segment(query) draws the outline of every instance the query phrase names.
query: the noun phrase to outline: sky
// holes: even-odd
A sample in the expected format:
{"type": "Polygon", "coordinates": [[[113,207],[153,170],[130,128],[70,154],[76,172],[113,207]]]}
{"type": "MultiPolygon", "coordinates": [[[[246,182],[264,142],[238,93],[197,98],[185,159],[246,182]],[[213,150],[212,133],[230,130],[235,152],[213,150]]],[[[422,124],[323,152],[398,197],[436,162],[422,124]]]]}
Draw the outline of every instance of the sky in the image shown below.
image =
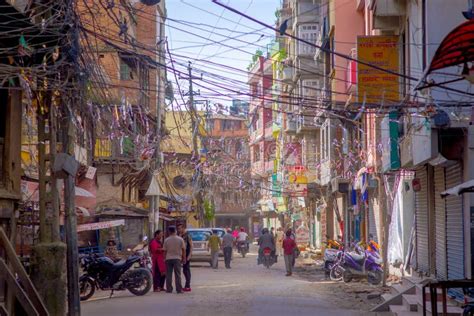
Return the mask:
{"type": "MultiPolygon", "coordinates": [[[[178,71],[181,91],[188,90],[188,83],[185,79],[187,60],[193,63],[194,91],[200,90],[202,96],[196,96],[197,101],[206,97],[211,101],[230,105],[229,99],[238,97],[240,91],[246,91],[247,69],[256,50],[264,48],[271,42],[274,32],[218,5],[209,0],[166,0],[168,18],[166,26],[167,38],[170,52],[173,57],[173,64],[167,63],[178,71]],[[202,81],[200,78],[202,72],[202,81]]],[[[218,0],[225,4],[269,24],[274,25],[276,20],[275,11],[280,7],[280,0],[218,0]]],[[[168,73],[168,79],[172,81],[175,89],[178,90],[173,73],[168,73]]],[[[179,101],[180,96],[176,96],[179,101]]],[[[185,101],[188,96],[184,96],[185,101]]]]}

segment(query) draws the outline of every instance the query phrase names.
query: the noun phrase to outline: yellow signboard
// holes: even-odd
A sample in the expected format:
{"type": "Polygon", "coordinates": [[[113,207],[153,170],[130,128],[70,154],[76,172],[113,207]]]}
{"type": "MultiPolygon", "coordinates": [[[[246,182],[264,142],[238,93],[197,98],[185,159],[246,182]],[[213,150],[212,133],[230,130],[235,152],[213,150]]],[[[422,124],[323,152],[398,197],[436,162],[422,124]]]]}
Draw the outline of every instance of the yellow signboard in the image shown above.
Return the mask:
{"type": "MultiPolygon", "coordinates": [[[[396,102],[400,100],[399,85],[399,76],[392,74],[358,63],[357,70],[358,98],[358,102],[362,103],[365,99],[365,103],[385,103],[396,102]]],[[[399,41],[397,36],[359,36],[357,40],[357,59],[364,62],[398,73],[399,71],[399,56],[398,43],[399,41]]]]}

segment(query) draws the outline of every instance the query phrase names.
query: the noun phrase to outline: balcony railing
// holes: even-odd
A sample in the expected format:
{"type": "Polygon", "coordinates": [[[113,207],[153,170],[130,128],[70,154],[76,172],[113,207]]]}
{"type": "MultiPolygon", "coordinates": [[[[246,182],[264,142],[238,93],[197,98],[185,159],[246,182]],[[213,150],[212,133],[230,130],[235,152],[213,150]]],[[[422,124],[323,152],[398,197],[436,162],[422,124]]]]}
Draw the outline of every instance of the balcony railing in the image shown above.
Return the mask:
{"type": "Polygon", "coordinates": [[[133,140],[127,137],[120,139],[115,139],[113,140],[101,138],[96,139],[95,149],[94,154],[94,158],[98,160],[130,160],[136,158],[136,148],[133,140]]]}

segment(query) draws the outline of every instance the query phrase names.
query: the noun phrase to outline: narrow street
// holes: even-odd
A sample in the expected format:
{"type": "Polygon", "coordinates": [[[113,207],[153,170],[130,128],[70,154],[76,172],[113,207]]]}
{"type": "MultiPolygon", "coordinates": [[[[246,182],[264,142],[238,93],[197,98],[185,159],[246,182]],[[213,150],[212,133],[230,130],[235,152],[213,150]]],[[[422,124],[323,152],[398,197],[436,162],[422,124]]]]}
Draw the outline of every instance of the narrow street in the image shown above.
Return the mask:
{"type": "Polygon", "coordinates": [[[259,315],[266,314],[274,316],[279,315],[368,315],[363,311],[351,310],[355,304],[350,300],[345,301],[330,291],[335,287],[328,287],[328,283],[334,285],[331,281],[322,281],[322,277],[315,281],[302,280],[297,273],[290,277],[285,277],[284,264],[282,259],[268,270],[256,264],[256,253],[254,252],[245,258],[235,255],[231,270],[225,269],[222,261],[219,262],[219,267],[217,271],[213,270],[206,264],[195,264],[193,268],[192,292],[181,295],[151,292],[143,297],[136,297],[128,292],[120,292],[112,298],[108,298],[109,292],[96,293],[89,301],[82,303],[81,310],[83,315],[202,315],[259,315]]]}

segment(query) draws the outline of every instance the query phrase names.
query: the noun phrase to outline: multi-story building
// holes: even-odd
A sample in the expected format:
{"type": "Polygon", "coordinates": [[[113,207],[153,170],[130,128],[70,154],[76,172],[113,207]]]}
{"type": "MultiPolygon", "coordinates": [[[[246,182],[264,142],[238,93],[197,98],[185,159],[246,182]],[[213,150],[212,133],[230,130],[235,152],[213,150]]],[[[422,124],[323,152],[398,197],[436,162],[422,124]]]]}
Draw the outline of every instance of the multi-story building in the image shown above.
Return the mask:
{"type": "Polygon", "coordinates": [[[252,232],[252,216],[259,195],[252,186],[250,152],[248,140],[248,126],[246,117],[221,114],[209,114],[206,118],[206,134],[202,142],[206,152],[206,198],[212,201],[215,210],[214,219],[214,227],[230,227],[241,226],[252,232]]]}
{"type": "Polygon", "coordinates": [[[287,33],[302,39],[302,41],[296,41],[287,37],[280,38],[278,42],[285,54],[285,58],[278,62],[275,84],[281,91],[278,104],[283,127],[278,138],[282,153],[281,159],[278,163],[279,167],[278,179],[281,183],[283,195],[286,199],[286,204],[295,226],[304,226],[310,229],[311,239],[307,242],[314,246],[320,247],[323,234],[320,215],[317,206],[323,202],[319,185],[320,180],[318,166],[320,152],[319,148],[320,128],[322,123],[321,112],[326,106],[324,102],[325,94],[325,83],[321,65],[314,62],[315,47],[310,44],[315,43],[321,31],[321,3],[317,1],[289,0],[283,2],[279,14],[279,24],[288,23],[287,33]],[[298,159],[287,159],[292,156],[298,159]]]}

